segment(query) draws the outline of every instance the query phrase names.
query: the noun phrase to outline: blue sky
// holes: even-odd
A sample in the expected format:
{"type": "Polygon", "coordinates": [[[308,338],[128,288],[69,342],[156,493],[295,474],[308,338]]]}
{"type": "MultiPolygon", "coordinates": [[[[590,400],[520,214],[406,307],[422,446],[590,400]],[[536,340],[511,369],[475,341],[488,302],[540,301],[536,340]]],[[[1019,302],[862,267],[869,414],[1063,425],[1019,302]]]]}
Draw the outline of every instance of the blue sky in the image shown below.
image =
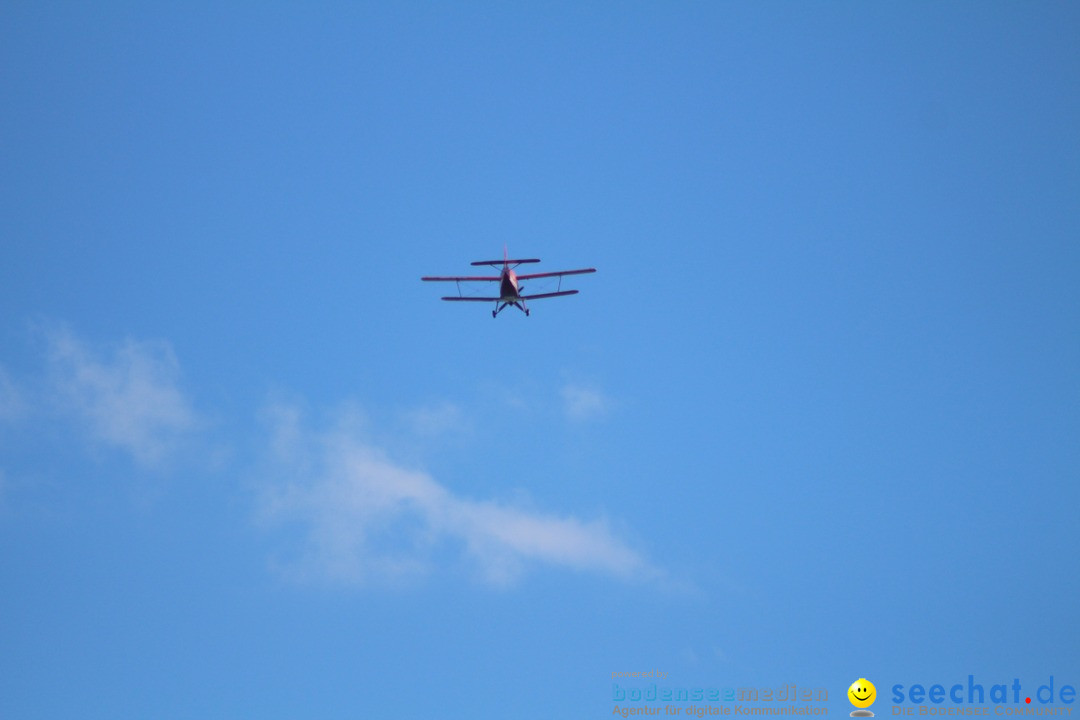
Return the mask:
{"type": "Polygon", "coordinates": [[[16,717],[610,717],[613,672],[662,669],[676,686],[827,686],[833,715],[850,711],[843,692],[859,676],[879,686],[964,682],[1079,683],[1080,428],[1080,12],[1070,3],[837,3],[247,4],[5,4],[0,19],[0,715],[16,717]],[[540,269],[598,267],[572,283],[582,294],[491,318],[487,306],[443,303],[419,275],[467,272],[469,261],[501,255],[543,257],[540,269]]]}

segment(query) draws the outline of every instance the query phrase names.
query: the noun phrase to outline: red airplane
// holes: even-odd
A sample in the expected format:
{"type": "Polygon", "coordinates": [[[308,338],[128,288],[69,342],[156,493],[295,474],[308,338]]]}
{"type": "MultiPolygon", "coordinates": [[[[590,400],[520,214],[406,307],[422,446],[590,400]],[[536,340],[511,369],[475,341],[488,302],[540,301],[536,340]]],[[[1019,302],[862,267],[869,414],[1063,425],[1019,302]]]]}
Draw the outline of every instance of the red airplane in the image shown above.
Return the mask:
{"type": "Polygon", "coordinates": [[[501,273],[497,276],[424,276],[421,281],[452,282],[499,282],[500,286],[499,297],[487,297],[462,296],[459,288],[459,296],[445,296],[441,300],[452,301],[495,302],[495,308],[492,312],[492,318],[496,317],[501,310],[510,305],[517,307],[528,316],[530,312],[524,301],[577,294],[577,290],[561,291],[561,277],[567,275],[594,273],[596,268],[591,268],[517,275],[514,270],[518,265],[526,263],[539,263],[540,259],[509,259],[504,248],[504,260],[476,261],[470,265],[501,267],[501,273]],[[559,291],[529,295],[523,295],[521,281],[549,277],[559,277],[559,291]]]}

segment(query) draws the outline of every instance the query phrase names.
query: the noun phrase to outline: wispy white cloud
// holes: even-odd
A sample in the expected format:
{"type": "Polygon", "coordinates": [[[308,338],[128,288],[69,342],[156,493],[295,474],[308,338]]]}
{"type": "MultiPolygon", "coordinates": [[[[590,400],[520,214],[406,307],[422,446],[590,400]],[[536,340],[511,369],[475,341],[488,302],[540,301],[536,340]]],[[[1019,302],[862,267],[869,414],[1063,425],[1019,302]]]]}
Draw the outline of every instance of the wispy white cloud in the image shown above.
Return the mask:
{"type": "Polygon", "coordinates": [[[65,328],[46,331],[50,390],[62,411],[72,414],[83,423],[93,440],[117,447],[127,452],[142,466],[159,466],[197,424],[197,415],[178,386],[179,366],[170,346],[163,342],[142,342],[129,340],[118,346],[105,358],[100,357],[65,328]]]}
{"type": "Polygon", "coordinates": [[[597,389],[578,384],[566,384],[560,391],[564,411],[568,419],[577,422],[595,419],[602,417],[607,413],[610,403],[607,397],[597,389]]]}
{"type": "MultiPolygon", "coordinates": [[[[659,578],[660,572],[615,533],[606,518],[541,511],[521,501],[470,498],[456,493],[427,473],[393,460],[385,449],[396,445],[376,434],[361,409],[345,408],[326,426],[311,430],[294,404],[280,403],[266,411],[272,459],[258,491],[260,515],[271,525],[289,529],[280,536],[290,543],[283,569],[291,573],[353,582],[421,576],[443,565],[472,567],[483,581],[500,586],[514,582],[529,567],[546,566],[636,580],[659,578]]],[[[180,387],[180,366],[168,343],[130,340],[108,347],[90,346],[65,327],[44,330],[47,360],[44,388],[54,410],[75,419],[94,442],[123,450],[142,466],[162,467],[203,423],[180,387]]],[[[445,403],[402,412],[405,431],[419,438],[468,429],[467,415],[455,404],[445,403]]],[[[565,386],[562,393],[566,413],[573,419],[586,419],[605,412],[608,402],[601,393],[581,386],[565,386]]],[[[18,415],[25,404],[21,391],[0,366],[0,420],[18,415]]]]}
{"type": "Polygon", "coordinates": [[[325,432],[306,431],[296,408],[281,405],[269,411],[275,452],[274,468],[281,475],[270,483],[263,496],[262,513],[268,521],[304,527],[304,547],[289,570],[354,582],[423,574],[440,560],[456,553],[473,563],[484,580],[497,585],[513,582],[531,562],[631,579],[651,578],[658,573],[644,558],[615,536],[603,518],[584,520],[574,516],[544,513],[501,502],[460,497],[422,471],[401,467],[365,438],[354,423],[344,419],[325,432]]]}

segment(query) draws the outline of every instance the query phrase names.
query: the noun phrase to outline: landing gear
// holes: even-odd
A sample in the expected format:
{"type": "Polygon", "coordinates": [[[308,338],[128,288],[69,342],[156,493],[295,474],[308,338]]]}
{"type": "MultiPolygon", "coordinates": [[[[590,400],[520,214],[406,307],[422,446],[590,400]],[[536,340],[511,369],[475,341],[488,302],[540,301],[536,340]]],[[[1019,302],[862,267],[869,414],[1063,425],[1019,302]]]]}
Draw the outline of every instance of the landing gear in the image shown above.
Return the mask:
{"type": "Polygon", "coordinates": [[[496,318],[499,313],[508,306],[512,305],[523,311],[526,316],[529,316],[530,310],[525,306],[523,302],[515,301],[511,300],[506,302],[496,302],[496,307],[492,312],[492,317],[496,318]]]}

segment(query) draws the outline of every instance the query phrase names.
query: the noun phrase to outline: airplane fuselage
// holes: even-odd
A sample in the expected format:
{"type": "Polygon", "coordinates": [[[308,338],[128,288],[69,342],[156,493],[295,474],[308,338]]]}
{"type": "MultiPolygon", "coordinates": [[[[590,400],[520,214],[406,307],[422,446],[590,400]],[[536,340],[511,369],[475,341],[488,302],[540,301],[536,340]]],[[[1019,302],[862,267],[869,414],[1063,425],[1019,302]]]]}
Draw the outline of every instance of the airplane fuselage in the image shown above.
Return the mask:
{"type": "Polygon", "coordinates": [[[501,274],[500,283],[500,298],[502,302],[515,301],[520,298],[520,293],[516,275],[510,267],[504,266],[501,274]]]}
{"type": "Polygon", "coordinates": [[[530,311],[525,305],[520,293],[520,288],[517,277],[509,263],[504,263],[500,278],[500,297],[492,314],[494,318],[499,312],[507,306],[512,305],[521,310],[528,316],[530,311]]]}

